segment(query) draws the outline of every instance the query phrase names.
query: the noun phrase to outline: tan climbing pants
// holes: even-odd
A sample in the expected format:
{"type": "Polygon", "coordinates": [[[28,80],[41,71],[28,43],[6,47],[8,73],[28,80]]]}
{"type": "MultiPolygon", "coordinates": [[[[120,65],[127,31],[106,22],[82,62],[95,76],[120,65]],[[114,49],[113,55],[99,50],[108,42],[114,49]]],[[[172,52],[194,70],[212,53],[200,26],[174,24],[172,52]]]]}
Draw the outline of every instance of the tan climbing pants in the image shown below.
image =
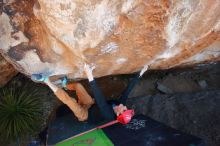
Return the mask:
{"type": "Polygon", "coordinates": [[[79,104],[86,105],[90,105],[94,103],[94,100],[92,98],[85,89],[80,83],[69,83],[71,84],[67,84],[67,89],[70,90],[75,90],[77,95],[79,104]]]}
{"type": "Polygon", "coordinates": [[[67,85],[67,89],[71,90],[75,90],[78,97],[78,102],[73,98],[68,95],[63,89],[58,89],[55,93],[55,94],[58,98],[60,100],[69,107],[78,119],[79,121],[83,121],[87,119],[88,117],[88,109],[94,102],[92,98],[91,97],[80,83],[72,83],[67,85]]]}

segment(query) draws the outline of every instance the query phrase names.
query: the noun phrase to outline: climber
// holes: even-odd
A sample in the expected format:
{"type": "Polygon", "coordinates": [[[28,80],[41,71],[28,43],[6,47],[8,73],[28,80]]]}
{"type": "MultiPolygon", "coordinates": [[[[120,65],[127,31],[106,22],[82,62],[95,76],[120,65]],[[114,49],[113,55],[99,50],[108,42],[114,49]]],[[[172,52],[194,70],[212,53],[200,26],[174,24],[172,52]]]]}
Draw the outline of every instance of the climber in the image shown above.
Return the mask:
{"type": "MultiPolygon", "coordinates": [[[[78,97],[78,101],[77,103],[76,99],[72,98],[61,88],[60,88],[54,84],[50,81],[49,77],[46,77],[40,74],[32,74],[31,78],[33,79],[31,80],[39,81],[43,82],[48,85],[57,97],[65,104],[69,107],[78,119],[79,121],[83,121],[87,120],[88,116],[88,111],[90,107],[94,104],[94,101],[84,88],[80,83],[73,83],[67,84],[67,79],[63,77],[62,83],[62,87],[63,87],[69,90],[75,90],[78,97]]],[[[105,98],[100,90],[97,86],[92,74],[92,68],[85,64],[84,69],[86,74],[93,91],[94,95],[95,101],[103,117],[107,120],[115,120],[115,113],[117,116],[123,113],[127,108],[127,107],[123,105],[126,103],[126,98],[127,100],[128,96],[132,89],[142,76],[146,70],[147,70],[148,66],[145,66],[141,71],[141,72],[136,75],[129,84],[119,99],[119,101],[109,101],[109,103],[106,102],[105,98]]]]}
{"type": "Polygon", "coordinates": [[[95,80],[92,73],[93,69],[94,68],[89,67],[89,65],[85,64],[84,67],[85,72],[89,81],[89,83],[92,89],[94,96],[95,100],[100,111],[103,117],[107,120],[114,120],[115,118],[115,113],[117,116],[123,113],[127,108],[125,105],[129,94],[133,88],[137,83],[144,73],[148,69],[148,65],[145,65],[142,69],[130,82],[127,87],[122,94],[118,101],[117,100],[113,101],[110,101],[107,103],[101,91],[96,84],[95,80]]]}

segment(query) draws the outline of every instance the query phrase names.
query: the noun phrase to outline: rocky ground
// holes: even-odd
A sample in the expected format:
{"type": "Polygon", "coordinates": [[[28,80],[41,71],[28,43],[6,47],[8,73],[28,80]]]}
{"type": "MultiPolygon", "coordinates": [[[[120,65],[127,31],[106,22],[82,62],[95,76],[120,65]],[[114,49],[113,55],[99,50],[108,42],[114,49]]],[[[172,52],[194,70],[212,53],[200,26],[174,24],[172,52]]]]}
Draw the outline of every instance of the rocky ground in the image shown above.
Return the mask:
{"type": "Polygon", "coordinates": [[[161,122],[174,128],[199,137],[203,139],[208,146],[220,146],[220,117],[219,119],[220,111],[219,107],[220,103],[220,90],[216,91],[206,91],[194,93],[181,93],[169,95],[160,95],[162,94],[144,96],[138,97],[128,101],[128,106],[134,109],[138,113],[144,114],[156,120],[161,122]]]}
{"type": "Polygon", "coordinates": [[[220,99],[220,64],[211,64],[213,65],[196,66],[198,67],[181,70],[183,69],[164,72],[158,74],[150,73],[141,80],[140,84],[136,86],[131,95],[132,98],[128,101],[128,105],[136,110],[137,113],[141,113],[151,117],[163,123],[172,127],[180,130],[197,136],[202,138],[206,142],[207,146],[219,146],[220,144],[220,99]]]}
{"type": "Polygon", "coordinates": [[[210,65],[198,66],[194,68],[176,70],[164,72],[158,74],[150,73],[144,77],[141,81],[139,85],[137,85],[130,96],[135,98],[128,100],[128,105],[133,108],[134,108],[137,113],[141,113],[172,127],[191,134],[202,138],[206,142],[207,146],[219,146],[220,144],[220,76],[220,64],[214,64],[210,65]]]}
{"type": "MultiPolygon", "coordinates": [[[[220,64],[214,63],[213,64],[197,66],[193,68],[188,68],[171,70],[161,71],[152,71],[145,74],[137,86],[133,89],[128,102],[128,106],[133,107],[137,113],[142,113],[170,126],[185,132],[195,135],[204,139],[208,146],[216,146],[220,145],[220,68],[220,64]]],[[[58,101],[51,91],[45,85],[34,83],[23,75],[19,74],[8,84],[15,84],[20,87],[25,82],[30,82],[32,87],[33,86],[40,89],[40,91],[47,95],[44,103],[45,111],[44,115],[45,120],[42,124],[42,130],[56,117],[56,110],[62,103],[58,101]]],[[[110,76],[97,79],[97,82],[103,92],[108,99],[117,98],[121,93],[133,76],[134,75],[120,75],[116,76],[110,76]]],[[[92,95],[87,80],[81,81],[81,82],[92,95]]]]}

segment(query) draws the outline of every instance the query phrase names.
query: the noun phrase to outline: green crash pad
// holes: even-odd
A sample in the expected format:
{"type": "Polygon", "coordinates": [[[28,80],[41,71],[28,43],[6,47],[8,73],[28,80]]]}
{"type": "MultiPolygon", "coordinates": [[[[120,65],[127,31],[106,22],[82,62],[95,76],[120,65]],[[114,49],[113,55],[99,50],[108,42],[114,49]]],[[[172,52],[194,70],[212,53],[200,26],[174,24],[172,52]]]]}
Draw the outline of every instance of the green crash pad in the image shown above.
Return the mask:
{"type": "Polygon", "coordinates": [[[54,146],[114,146],[114,145],[110,140],[105,134],[102,129],[97,129],[95,130],[90,132],[77,137],[73,138],[69,140],[64,141],[57,144],[54,146]]]}

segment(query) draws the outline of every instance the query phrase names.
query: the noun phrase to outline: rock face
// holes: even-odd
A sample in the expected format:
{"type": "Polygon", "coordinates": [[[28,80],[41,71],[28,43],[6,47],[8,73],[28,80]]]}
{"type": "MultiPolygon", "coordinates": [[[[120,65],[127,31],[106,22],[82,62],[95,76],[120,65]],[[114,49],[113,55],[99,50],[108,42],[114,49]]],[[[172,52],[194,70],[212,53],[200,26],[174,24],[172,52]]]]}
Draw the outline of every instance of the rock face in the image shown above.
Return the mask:
{"type": "Polygon", "coordinates": [[[0,87],[2,87],[13,77],[17,74],[17,72],[11,64],[9,63],[0,55],[0,87]]]}
{"type": "Polygon", "coordinates": [[[181,131],[197,136],[203,139],[207,146],[220,146],[220,117],[218,116],[220,113],[219,107],[220,101],[220,90],[210,91],[194,93],[190,93],[170,95],[162,95],[158,94],[153,96],[145,96],[134,98],[128,100],[128,107],[133,108],[137,114],[144,114],[154,119],[181,131]]]}
{"type": "Polygon", "coordinates": [[[149,64],[151,69],[163,69],[208,61],[213,61],[220,60],[220,0],[186,0],[182,1],[168,0],[83,0],[61,0],[4,0],[0,5],[0,51],[3,56],[15,66],[19,71],[28,75],[35,73],[41,73],[52,76],[57,75],[68,75],[69,78],[85,78],[83,71],[83,64],[86,62],[96,67],[94,74],[97,77],[113,74],[131,73],[140,70],[144,64],[149,64]]]}

